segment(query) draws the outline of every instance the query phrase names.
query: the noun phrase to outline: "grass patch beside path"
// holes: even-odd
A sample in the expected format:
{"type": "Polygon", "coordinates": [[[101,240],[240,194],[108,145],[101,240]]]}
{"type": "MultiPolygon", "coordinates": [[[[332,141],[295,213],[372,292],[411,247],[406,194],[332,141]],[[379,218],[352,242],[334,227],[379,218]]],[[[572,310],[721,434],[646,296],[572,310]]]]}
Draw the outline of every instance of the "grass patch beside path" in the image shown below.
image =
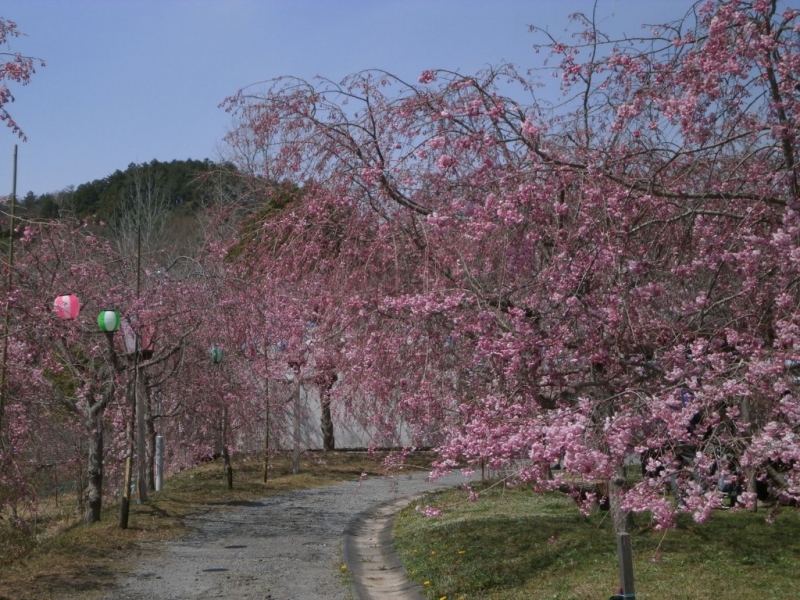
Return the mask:
{"type": "MultiPolygon", "coordinates": [[[[611,597],[618,584],[616,545],[610,521],[603,512],[583,518],[572,501],[562,494],[537,495],[522,489],[499,489],[481,492],[479,502],[467,502],[464,491],[449,491],[432,494],[404,510],[395,521],[394,532],[397,551],[411,578],[423,585],[429,598],[453,600],[501,599],[506,600],[541,598],[565,600],[596,600],[611,597]],[[416,505],[442,508],[442,517],[427,518],[414,510],[416,505]]],[[[768,512],[717,511],[707,524],[697,524],[681,515],[678,528],[664,533],[643,527],[632,535],[636,590],[638,600],[686,600],[725,597],[739,600],[794,599],[800,597],[800,515],[796,509],[784,508],[771,525],[764,522],[768,512]]],[[[639,516],[636,524],[645,524],[645,516],[639,516]]]]}
{"type": "MultiPolygon", "coordinates": [[[[363,471],[373,476],[385,474],[379,456],[377,461],[369,458],[366,453],[334,452],[330,453],[310,453],[302,458],[300,474],[291,475],[291,456],[278,456],[271,461],[270,479],[266,485],[262,483],[262,463],[258,460],[234,459],[234,490],[227,489],[219,461],[184,471],[166,480],[163,492],[150,492],[147,504],[131,506],[128,530],[118,529],[118,505],[114,503],[103,511],[101,522],[91,525],[75,525],[38,545],[35,549],[9,563],[0,564],[0,600],[91,599],[107,593],[117,576],[131,571],[140,559],[157,551],[164,542],[188,533],[183,521],[186,516],[217,510],[228,510],[258,499],[286,492],[357,480],[363,471]]],[[[427,466],[431,459],[425,455],[411,458],[408,469],[427,466]]]]}

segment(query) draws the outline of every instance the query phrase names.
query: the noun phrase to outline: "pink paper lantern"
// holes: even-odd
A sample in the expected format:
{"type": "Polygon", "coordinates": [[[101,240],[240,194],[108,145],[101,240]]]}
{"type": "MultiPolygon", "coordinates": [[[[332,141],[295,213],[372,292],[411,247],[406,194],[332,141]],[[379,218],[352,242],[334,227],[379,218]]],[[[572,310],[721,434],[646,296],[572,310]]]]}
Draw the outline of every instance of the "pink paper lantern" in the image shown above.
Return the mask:
{"type": "Polygon", "coordinates": [[[57,297],[54,302],[54,309],[58,317],[65,319],[72,319],[76,318],[80,310],[80,303],[77,297],[71,294],[57,297]]]}

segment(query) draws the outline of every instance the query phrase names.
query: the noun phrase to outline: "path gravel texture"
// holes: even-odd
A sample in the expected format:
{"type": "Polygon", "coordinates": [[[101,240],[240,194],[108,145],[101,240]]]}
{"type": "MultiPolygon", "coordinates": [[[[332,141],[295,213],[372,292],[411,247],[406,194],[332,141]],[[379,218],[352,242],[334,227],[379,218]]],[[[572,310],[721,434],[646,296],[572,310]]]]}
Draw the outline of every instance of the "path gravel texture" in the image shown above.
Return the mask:
{"type": "MultiPolygon", "coordinates": [[[[154,557],[145,559],[131,574],[123,577],[105,598],[109,600],[240,599],[278,600],[349,600],[354,598],[381,597],[380,583],[369,586],[370,591],[358,582],[352,587],[348,576],[342,574],[342,541],[346,531],[350,537],[371,536],[374,529],[369,527],[374,512],[381,525],[386,524],[386,506],[391,505],[398,511],[405,503],[401,501],[431,490],[455,486],[466,481],[460,474],[453,474],[428,483],[425,474],[390,477],[369,477],[361,481],[289,493],[239,505],[231,511],[207,513],[187,519],[187,524],[194,529],[193,533],[170,543],[154,557]]],[[[356,567],[352,576],[363,577],[363,570],[356,567]]],[[[406,597],[415,597],[416,593],[410,585],[406,597]]],[[[380,543],[389,544],[391,540],[384,534],[380,543]]],[[[354,552],[350,552],[352,560],[363,560],[354,552]]],[[[369,537],[361,547],[373,546],[369,537]]]]}

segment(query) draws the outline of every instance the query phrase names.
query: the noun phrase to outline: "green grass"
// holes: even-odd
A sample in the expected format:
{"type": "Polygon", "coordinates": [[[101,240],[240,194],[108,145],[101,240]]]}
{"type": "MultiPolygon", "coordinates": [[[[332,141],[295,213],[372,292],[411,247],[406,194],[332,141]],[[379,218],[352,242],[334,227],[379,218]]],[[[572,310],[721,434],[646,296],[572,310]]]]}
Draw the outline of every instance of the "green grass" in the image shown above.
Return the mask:
{"type": "MultiPolygon", "coordinates": [[[[604,599],[612,595],[618,584],[616,545],[609,518],[603,513],[582,517],[572,500],[559,493],[539,496],[522,489],[501,489],[482,492],[479,502],[466,502],[466,493],[453,490],[432,495],[404,510],[395,521],[394,534],[398,553],[411,577],[425,588],[429,598],[453,600],[550,598],[555,599],[604,599]],[[442,507],[442,517],[426,518],[414,510],[416,504],[442,507]]],[[[636,590],[638,600],[684,600],[724,597],[739,600],[792,599],[800,598],[800,516],[795,509],[783,509],[771,525],[764,522],[767,512],[717,511],[708,524],[695,524],[690,517],[680,516],[677,529],[665,532],[649,529],[646,516],[638,516],[637,525],[646,525],[632,534],[636,590]]]]}

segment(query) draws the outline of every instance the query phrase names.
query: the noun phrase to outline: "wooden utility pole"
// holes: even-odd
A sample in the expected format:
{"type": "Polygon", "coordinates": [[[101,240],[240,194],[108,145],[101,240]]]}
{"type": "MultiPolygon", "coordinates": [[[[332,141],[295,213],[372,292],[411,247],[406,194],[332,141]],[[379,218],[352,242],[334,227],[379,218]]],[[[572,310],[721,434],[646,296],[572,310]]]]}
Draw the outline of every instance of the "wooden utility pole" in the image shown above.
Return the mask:
{"type": "MultiPolygon", "coordinates": [[[[131,414],[129,422],[126,428],[127,444],[127,450],[118,524],[120,528],[127,529],[129,517],[133,465],[134,443],[135,439],[139,442],[137,450],[138,462],[137,490],[140,503],[146,501],[146,459],[143,455],[144,441],[144,412],[141,408],[141,403],[139,391],[139,357],[140,353],[139,332],[134,332],[134,342],[133,365],[134,371],[130,402],[131,414]],[[138,430],[134,437],[134,429],[138,430]]],[[[141,225],[141,215],[137,215],[137,252],[136,275],[136,300],[140,298],[141,225]]],[[[133,330],[132,321],[130,325],[133,330]]]]}
{"type": "Polygon", "coordinates": [[[6,381],[10,318],[10,312],[9,297],[11,293],[14,256],[14,225],[16,198],[17,160],[17,146],[15,143],[13,153],[12,189],[10,200],[9,225],[9,235],[7,261],[6,298],[4,316],[2,363],[0,373],[0,444],[4,444],[3,426],[6,398],[6,381]]]}
{"type": "MultiPolygon", "coordinates": [[[[144,389],[144,380],[139,375],[139,356],[142,351],[141,332],[141,327],[135,337],[136,341],[135,346],[135,372],[134,376],[135,386],[137,433],[137,462],[138,466],[137,481],[137,500],[139,504],[147,502],[147,468],[146,445],[146,407],[147,395],[144,389]]],[[[137,218],[137,227],[136,296],[138,301],[140,294],[141,272],[141,207],[137,218]]]]}
{"type": "Polygon", "coordinates": [[[119,516],[118,526],[122,529],[128,528],[130,502],[134,446],[134,442],[135,412],[136,408],[135,397],[135,381],[133,384],[129,383],[126,395],[131,414],[126,425],[126,437],[127,455],[125,464],[123,484],[121,492],[119,516]]]}
{"type": "Polygon", "coordinates": [[[270,384],[268,367],[269,367],[268,349],[266,341],[264,344],[265,376],[265,428],[264,451],[263,482],[266,484],[268,479],[269,457],[270,427],[270,392],[269,388],[270,384]]]}

